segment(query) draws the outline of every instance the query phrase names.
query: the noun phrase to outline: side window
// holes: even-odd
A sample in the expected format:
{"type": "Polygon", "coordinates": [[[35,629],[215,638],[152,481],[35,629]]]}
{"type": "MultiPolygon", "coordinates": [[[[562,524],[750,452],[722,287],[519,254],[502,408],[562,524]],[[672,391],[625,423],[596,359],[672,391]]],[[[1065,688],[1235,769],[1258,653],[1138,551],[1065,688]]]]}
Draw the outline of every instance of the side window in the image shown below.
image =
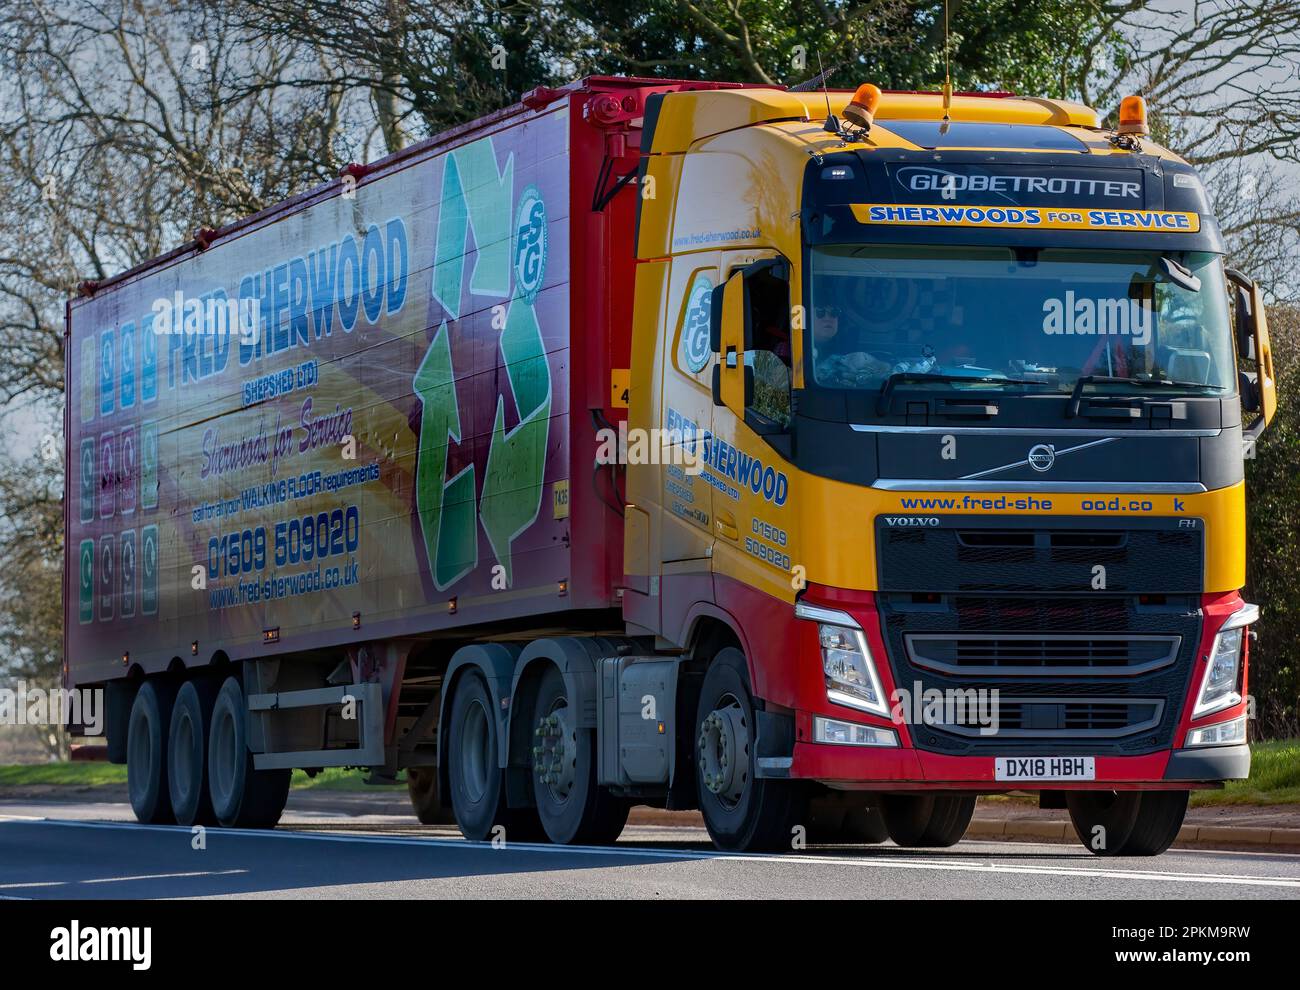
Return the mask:
{"type": "Polygon", "coordinates": [[[749,339],[745,352],[745,362],[753,371],[753,394],[748,410],[784,429],[789,426],[791,412],[792,358],[788,283],[767,270],[754,273],[747,281],[749,339]]]}

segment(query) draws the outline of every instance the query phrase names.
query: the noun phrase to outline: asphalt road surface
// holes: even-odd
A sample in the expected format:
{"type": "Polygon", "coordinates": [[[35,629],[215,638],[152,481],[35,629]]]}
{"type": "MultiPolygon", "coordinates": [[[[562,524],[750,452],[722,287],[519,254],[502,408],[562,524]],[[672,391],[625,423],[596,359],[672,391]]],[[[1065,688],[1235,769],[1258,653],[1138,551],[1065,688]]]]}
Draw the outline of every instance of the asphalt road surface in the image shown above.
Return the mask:
{"type": "Polygon", "coordinates": [[[835,898],[1250,899],[1300,899],[1300,854],[1175,850],[1151,859],[1103,860],[1073,845],[968,840],[943,851],[902,850],[893,846],[825,846],[775,855],[732,855],[715,852],[701,829],[632,825],[615,847],[567,847],[507,841],[503,847],[463,841],[453,828],[420,826],[393,816],[291,814],[277,831],[206,831],[206,848],[196,850],[190,829],[139,825],[121,820],[130,813],[119,803],[83,804],[6,801],[0,804],[0,898],[630,898],[835,898]]]}

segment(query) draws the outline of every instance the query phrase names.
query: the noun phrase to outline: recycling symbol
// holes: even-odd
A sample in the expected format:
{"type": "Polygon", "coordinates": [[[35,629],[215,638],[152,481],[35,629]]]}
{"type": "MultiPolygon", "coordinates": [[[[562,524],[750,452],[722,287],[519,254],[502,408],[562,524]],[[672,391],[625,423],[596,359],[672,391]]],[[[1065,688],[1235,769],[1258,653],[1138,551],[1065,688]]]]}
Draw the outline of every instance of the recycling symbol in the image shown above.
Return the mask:
{"type": "MultiPolygon", "coordinates": [[[[468,279],[468,296],[499,300],[504,307],[498,350],[506,373],[503,391],[497,394],[494,424],[480,492],[475,463],[446,478],[449,444],[462,442],[463,428],[455,382],[449,324],[442,321],[414,377],[413,388],[422,405],[415,488],[416,507],[434,587],[443,591],[478,566],[478,524],[482,528],[509,584],[513,583],[512,544],[536,519],[540,511],[552,397],[550,368],[532,300],[544,272],[531,268],[529,286],[511,285],[515,258],[513,234],[536,236],[536,231],[512,231],[514,168],[513,152],[500,170],[490,136],[453,151],[443,158],[443,177],[432,278],[432,295],[454,322],[461,316],[469,233],[473,231],[475,251],[468,279]],[[515,428],[505,430],[506,391],[520,417],[515,428]],[[531,299],[523,294],[525,287],[534,291],[531,299]]],[[[531,186],[528,193],[540,202],[540,195],[531,186]]]]}

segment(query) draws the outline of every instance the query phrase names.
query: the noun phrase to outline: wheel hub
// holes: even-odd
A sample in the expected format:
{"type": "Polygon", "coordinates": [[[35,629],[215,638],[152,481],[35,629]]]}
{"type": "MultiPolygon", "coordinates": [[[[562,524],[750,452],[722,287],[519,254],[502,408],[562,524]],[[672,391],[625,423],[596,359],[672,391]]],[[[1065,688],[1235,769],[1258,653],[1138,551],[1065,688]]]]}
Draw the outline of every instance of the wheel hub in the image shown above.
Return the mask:
{"type": "Polygon", "coordinates": [[[740,706],[734,702],[712,711],[702,722],[699,743],[699,768],[703,785],[729,807],[740,801],[749,777],[749,761],[750,741],[749,730],[740,706]]]}
{"type": "Polygon", "coordinates": [[[538,720],[534,733],[537,743],[533,748],[534,770],[538,784],[548,787],[556,800],[562,802],[567,799],[576,782],[576,734],[567,717],[567,707],[561,707],[538,720]]]}

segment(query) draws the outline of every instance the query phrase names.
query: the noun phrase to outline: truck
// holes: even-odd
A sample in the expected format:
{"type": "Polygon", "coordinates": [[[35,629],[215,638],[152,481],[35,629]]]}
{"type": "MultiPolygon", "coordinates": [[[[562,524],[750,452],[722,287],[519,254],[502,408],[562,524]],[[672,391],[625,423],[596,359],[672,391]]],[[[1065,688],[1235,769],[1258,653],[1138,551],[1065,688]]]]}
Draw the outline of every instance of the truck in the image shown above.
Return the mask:
{"type": "Polygon", "coordinates": [[[597,77],[528,92],[518,104],[373,162],[105,281],[84,283],[66,308],[65,685],[104,692],[108,759],[127,766],[131,807],[140,822],[273,828],[295,769],[368,768],[371,781],[405,781],[421,822],[454,822],[469,840],[613,843],[635,805],[697,810],[721,850],[797,849],[810,842],[951,846],[966,832],[978,795],[1024,791],[1069,814],[1082,843],[1099,856],[1157,855],[1176,838],[1191,792],[1248,776],[1248,641],[1260,609],[1245,601],[1245,460],[1276,409],[1275,386],[1262,288],[1224,263],[1225,243],[1196,170],[1150,140],[1142,98],[1125,98],[1114,127],[1082,104],[994,93],[796,90],[725,82],[597,77]]]}

